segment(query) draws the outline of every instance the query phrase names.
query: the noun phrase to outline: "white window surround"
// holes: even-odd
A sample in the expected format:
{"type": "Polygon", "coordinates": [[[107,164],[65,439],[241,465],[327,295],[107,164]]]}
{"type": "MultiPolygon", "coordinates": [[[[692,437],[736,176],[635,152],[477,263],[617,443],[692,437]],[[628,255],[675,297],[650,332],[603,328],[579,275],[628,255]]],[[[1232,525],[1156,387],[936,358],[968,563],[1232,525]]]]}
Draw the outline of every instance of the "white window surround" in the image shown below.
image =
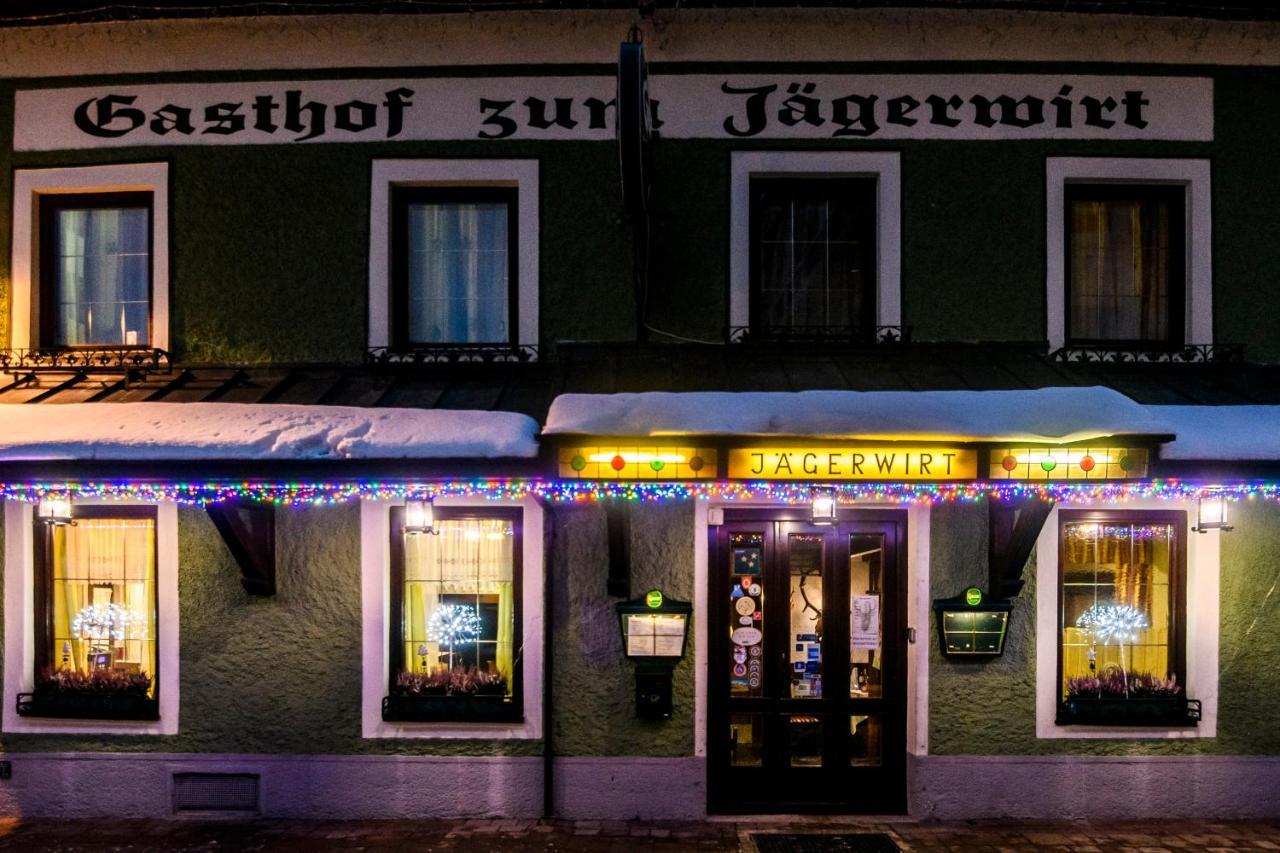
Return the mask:
{"type": "MultiPolygon", "coordinates": [[[[1124,511],[1186,511],[1188,522],[1183,534],[1187,540],[1186,611],[1186,692],[1189,698],[1200,700],[1203,714],[1198,726],[1169,728],[1149,727],[1064,726],[1056,724],[1059,690],[1057,679],[1059,576],[1059,507],[1053,509],[1037,541],[1036,582],[1036,733],[1042,739],[1179,739],[1216,737],[1218,702],[1219,616],[1219,531],[1191,532],[1197,510],[1195,502],[1137,500],[1124,503],[1124,511]]],[[[1067,510],[1116,509],[1115,504],[1068,504],[1067,510]]]]}
{"type": "Polygon", "coordinates": [[[29,348],[37,341],[38,309],[39,227],[38,203],[40,196],[57,194],[144,191],[153,194],[151,243],[152,261],[150,347],[170,349],[169,262],[169,209],[168,164],[161,162],[41,169],[19,169],[14,171],[11,311],[10,324],[10,347],[17,349],[29,348]]]}
{"type": "Polygon", "coordinates": [[[15,705],[15,694],[32,690],[34,683],[35,632],[34,627],[34,550],[33,505],[16,500],[4,503],[5,556],[4,597],[5,634],[3,731],[7,733],[166,735],[178,734],[180,672],[179,641],[177,506],[171,503],[148,504],[140,501],[108,501],[78,500],[76,506],[157,506],[156,557],[158,612],[159,721],[89,721],[18,716],[15,705]]]}
{"type": "Polygon", "coordinates": [[[1204,159],[1052,157],[1046,159],[1046,259],[1047,337],[1051,352],[1066,344],[1065,221],[1065,185],[1071,183],[1141,184],[1183,185],[1185,189],[1186,270],[1185,343],[1190,344],[1209,344],[1213,343],[1211,180],[1210,160],[1204,159]]]}
{"type": "Polygon", "coordinates": [[[372,161],[369,242],[369,313],[368,346],[373,347],[391,346],[392,331],[390,268],[391,202],[392,188],[399,186],[504,186],[517,188],[518,250],[517,266],[518,288],[518,329],[513,330],[511,345],[537,346],[539,330],[539,162],[533,159],[395,159],[372,161]]]}
{"type": "Polygon", "coordinates": [[[753,177],[774,177],[798,175],[840,177],[873,177],[877,179],[877,295],[876,316],[878,325],[901,325],[901,184],[900,155],[896,152],[735,151],[731,153],[729,295],[729,327],[744,327],[750,325],[750,182],[753,177]]]}
{"type": "Polygon", "coordinates": [[[539,739],[543,730],[542,703],[543,659],[543,584],[544,570],[543,509],[534,498],[497,504],[491,500],[440,497],[434,503],[439,507],[475,507],[516,506],[522,508],[521,636],[523,645],[523,723],[477,723],[455,722],[434,723],[384,722],[380,709],[389,684],[390,606],[390,509],[404,501],[363,500],[361,507],[362,639],[362,738],[448,739],[539,739]]]}

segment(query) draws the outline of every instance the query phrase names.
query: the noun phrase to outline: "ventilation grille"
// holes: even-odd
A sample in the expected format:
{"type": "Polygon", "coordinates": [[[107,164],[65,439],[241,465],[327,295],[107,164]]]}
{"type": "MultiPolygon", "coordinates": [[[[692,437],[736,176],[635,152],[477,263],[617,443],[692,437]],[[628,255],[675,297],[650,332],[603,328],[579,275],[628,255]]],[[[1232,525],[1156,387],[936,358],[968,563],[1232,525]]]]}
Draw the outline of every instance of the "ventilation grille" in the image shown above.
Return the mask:
{"type": "Polygon", "coordinates": [[[189,812],[259,812],[259,774],[183,773],[174,773],[173,778],[173,809],[174,813],[189,812]]]}

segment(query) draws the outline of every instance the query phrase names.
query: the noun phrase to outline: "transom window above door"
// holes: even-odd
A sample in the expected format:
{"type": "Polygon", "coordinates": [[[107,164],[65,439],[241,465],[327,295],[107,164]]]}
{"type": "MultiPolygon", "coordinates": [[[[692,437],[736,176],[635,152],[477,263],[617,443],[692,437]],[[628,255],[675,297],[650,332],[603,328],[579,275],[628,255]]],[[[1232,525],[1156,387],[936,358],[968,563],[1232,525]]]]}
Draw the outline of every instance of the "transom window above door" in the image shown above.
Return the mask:
{"type": "Polygon", "coordinates": [[[1136,184],[1069,184],[1065,188],[1067,315],[1068,343],[1180,347],[1184,342],[1186,290],[1185,253],[1185,189],[1182,185],[1136,184]]]}
{"type": "Polygon", "coordinates": [[[394,346],[402,348],[424,345],[501,345],[513,342],[518,327],[517,266],[517,187],[394,187],[392,194],[392,326],[394,346]]]}
{"type": "Polygon", "coordinates": [[[876,326],[877,256],[877,180],[873,177],[789,176],[780,177],[752,177],[750,186],[751,258],[751,329],[754,334],[826,337],[851,335],[872,329],[876,326]]]}
{"type": "Polygon", "coordinates": [[[39,243],[40,249],[39,340],[42,347],[129,346],[143,347],[152,345],[152,235],[153,195],[149,192],[106,192],[44,195],[40,198],[39,243]]]}

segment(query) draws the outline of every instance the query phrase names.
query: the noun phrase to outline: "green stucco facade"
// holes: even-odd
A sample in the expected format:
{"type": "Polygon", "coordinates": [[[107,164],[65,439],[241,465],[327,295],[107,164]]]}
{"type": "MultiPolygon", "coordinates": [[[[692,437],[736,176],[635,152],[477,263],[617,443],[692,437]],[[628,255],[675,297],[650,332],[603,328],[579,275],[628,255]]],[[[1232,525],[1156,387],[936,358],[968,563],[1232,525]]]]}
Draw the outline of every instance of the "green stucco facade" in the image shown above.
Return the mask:
{"type": "MultiPolygon", "coordinates": [[[[920,341],[1045,341],[1045,157],[1074,156],[1207,158],[1212,161],[1215,341],[1245,344],[1251,359],[1280,357],[1280,333],[1249,305],[1280,298],[1280,287],[1266,271],[1280,266],[1280,249],[1270,237],[1280,228],[1280,209],[1253,201],[1280,195],[1280,161],[1271,142],[1280,135],[1280,116],[1261,108],[1280,84],[1276,69],[1193,66],[1090,65],[1089,74],[1211,77],[1214,82],[1214,142],[847,140],[659,140],[654,149],[651,323],[657,329],[695,339],[720,341],[728,321],[729,153],[755,149],[872,150],[902,153],[902,318],[920,341]]],[[[631,282],[632,235],[619,210],[617,152],[613,142],[499,141],[183,146],[48,152],[6,152],[0,175],[0,195],[11,198],[12,169],[123,162],[168,162],[171,188],[172,351],[182,362],[358,362],[366,344],[370,162],[381,158],[537,158],[540,168],[540,344],[551,353],[558,341],[627,341],[635,338],[635,302],[631,282]],[[281,323],[298,306],[306,306],[306,323],[281,323]]],[[[1070,63],[934,63],[824,65],[823,73],[877,74],[1078,73],[1070,63]]],[[[136,77],[73,77],[0,82],[0,139],[12,138],[14,89],[140,82],[136,77]]],[[[325,72],[277,72],[149,75],[146,83],[324,78],[325,72]]],[[[613,69],[593,65],[493,70],[495,74],[613,74],[613,69]]],[[[354,69],[340,76],[417,77],[451,73],[439,68],[354,69]]],[[[724,65],[654,65],[654,75],[725,70],[724,65]]],[[[10,230],[0,230],[0,285],[8,281],[10,230]]],[[[805,75],[805,66],[766,66],[771,73],[805,75]]]]}
{"type": "MultiPolygon", "coordinates": [[[[1273,664],[1280,636],[1280,609],[1269,591],[1279,577],[1276,558],[1280,545],[1280,506],[1253,500],[1233,509],[1234,531],[1221,535],[1218,712],[1216,737],[1176,739],[1040,739],[1036,735],[1035,659],[1037,642],[1054,642],[1054,638],[1035,635],[1035,596],[1056,592],[1036,588],[1036,564],[1041,555],[1033,553],[1024,572],[1025,587],[1015,603],[1004,655],[988,662],[973,663],[944,658],[938,650],[931,613],[929,671],[929,752],[940,755],[1037,755],[1060,754],[1117,755],[1243,755],[1280,753],[1280,736],[1272,722],[1273,710],[1280,701],[1280,671],[1273,664]]],[[[930,536],[930,593],[932,598],[949,597],[970,585],[986,585],[987,521],[984,505],[946,504],[932,509],[930,536]]]]}

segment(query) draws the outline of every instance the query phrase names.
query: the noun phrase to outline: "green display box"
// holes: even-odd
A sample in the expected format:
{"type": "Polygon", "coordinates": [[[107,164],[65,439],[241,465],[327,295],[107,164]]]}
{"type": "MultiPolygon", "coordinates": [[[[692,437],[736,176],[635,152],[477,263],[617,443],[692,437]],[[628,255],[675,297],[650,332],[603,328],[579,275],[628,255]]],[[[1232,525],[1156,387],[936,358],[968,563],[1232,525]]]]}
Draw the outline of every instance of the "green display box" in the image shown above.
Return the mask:
{"type": "Polygon", "coordinates": [[[1012,602],[1005,600],[991,600],[978,588],[972,586],[956,597],[934,600],[940,652],[947,657],[975,659],[995,657],[1002,654],[1013,607],[1012,602]]]}

